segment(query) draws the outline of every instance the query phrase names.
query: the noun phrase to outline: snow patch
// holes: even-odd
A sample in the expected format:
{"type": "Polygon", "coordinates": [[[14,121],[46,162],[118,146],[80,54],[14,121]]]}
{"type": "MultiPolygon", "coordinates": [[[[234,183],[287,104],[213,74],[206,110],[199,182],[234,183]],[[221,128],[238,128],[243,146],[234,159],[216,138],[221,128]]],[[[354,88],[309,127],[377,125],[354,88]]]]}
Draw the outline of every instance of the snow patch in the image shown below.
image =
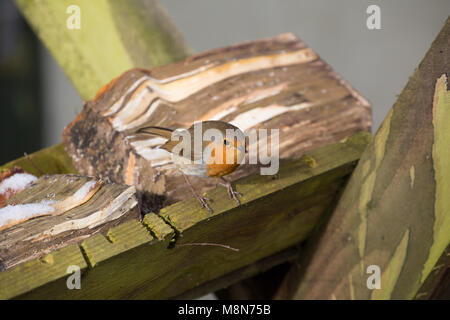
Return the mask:
{"type": "Polygon", "coordinates": [[[1,228],[15,222],[26,220],[30,219],[35,216],[39,216],[47,214],[54,212],[55,208],[50,205],[56,202],[55,201],[49,200],[44,200],[39,203],[35,203],[15,205],[9,205],[0,209],[0,228],[1,228]]]}
{"type": "Polygon", "coordinates": [[[0,194],[5,194],[8,196],[16,193],[22,190],[32,183],[36,181],[37,177],[33,175],[26,173],[17,173],[5,179],[1,182],[0,183],[0,194]]]}
{"type": "Polygon", "coordinates": [[[73,196],[75,202],[81,202],[89,193],[92,189],[97,184],[97,180],[92,180],[88,182],[87,182],[79,189],[76,192],[73,196]]]}

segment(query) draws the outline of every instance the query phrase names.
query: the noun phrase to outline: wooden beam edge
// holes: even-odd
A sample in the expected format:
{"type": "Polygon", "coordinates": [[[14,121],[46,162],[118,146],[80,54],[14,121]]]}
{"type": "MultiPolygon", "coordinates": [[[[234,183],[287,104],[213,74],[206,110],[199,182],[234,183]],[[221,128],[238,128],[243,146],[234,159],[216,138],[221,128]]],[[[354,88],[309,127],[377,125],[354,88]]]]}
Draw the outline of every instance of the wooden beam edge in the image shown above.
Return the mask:
{"type": "MultiPolygon", "coordinates": [[[[360,155],[370,141],[371,137],[368,132],[363,131],[342,140],[314,150],[303,155],[300,159],[289,161],[280,165],[280,170],[275,176],[264,176],[256,174],[239,179],[235,183],[237,190],[242,193],[241,204],[243,207],[268,195],[284,189],[295,184],[300,183],[338,167],[345,162],[354,162],[358,160],[360,155]]],[[[227,197],[224,188],[220,187],[212,190],[206,193],[206,197],[212,200],[211,206],[214,211],[213,215],[199,206],[196,198],[187,199],[164,208],[159,212],[159,216],[163,218],[170,226],[180,234],[199,223],[208,221],[218,216],[225,214],[238,207],[236,203],[227,197]]]]}
{"type": "MultiPolygon", "coordinates": [[[[84,272],[88,266],[78,244],[72,244],[58,250],[54,251],[39,259],[33,260],[19,265],[6,271],[0,272],[0,299],[10,299],[35,289],[43,285],[63,279],[70,276],[74,270],[69,267],[74,266],[79,268],[80,272],[84,272]]],[[[65,281],[60,284],[65,287],[65,281]]]]}
{"type": "Polygon", "coordinates": [[[20,167],[26,171],[38,177],[42,175],[42,173],[47,174],[77,174],[78,172],[74,166],[72,160],[65,150],[63,144],[61,143],[43,149],[30,154],[26,158],[25,156],[9,162],[1,166],[0,167],[0,172],[16,166],[20,167]]]}

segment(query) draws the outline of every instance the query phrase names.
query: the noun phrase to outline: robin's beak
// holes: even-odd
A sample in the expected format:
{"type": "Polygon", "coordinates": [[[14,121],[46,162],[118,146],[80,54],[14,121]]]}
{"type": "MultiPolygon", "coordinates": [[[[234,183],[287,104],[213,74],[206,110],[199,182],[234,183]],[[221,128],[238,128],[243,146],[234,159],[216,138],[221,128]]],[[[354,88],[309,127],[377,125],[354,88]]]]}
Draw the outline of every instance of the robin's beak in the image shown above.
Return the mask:
{"type": "Polygon", "coordinates": [[[249,139],[247,135],[245,138],[244,152],[247,153],[248,153],[249,143],[249,139]]]}

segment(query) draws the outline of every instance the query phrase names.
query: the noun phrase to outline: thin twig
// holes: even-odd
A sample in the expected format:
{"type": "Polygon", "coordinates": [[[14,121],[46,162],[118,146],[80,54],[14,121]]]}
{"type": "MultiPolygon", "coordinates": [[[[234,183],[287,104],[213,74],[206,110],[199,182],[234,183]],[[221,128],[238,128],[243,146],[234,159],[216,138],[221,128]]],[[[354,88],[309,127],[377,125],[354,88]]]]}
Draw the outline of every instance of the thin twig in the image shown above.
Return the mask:
{"type": "Polygon", "coordinates": [[[24,155],[26,158],[39,173],[40,175],[44,175],[44,172],[40,169],[39,168],[34,162],[29,155],[25,152],[24,151],[24,155]]]}
{"type": "Polygon", "coordinates": [[[182,244],[178,244],[174,246],[176,247],[189,246],[216,246],[221,247],[234,251],[238,252],[239,250],[239,249],[231,247],[227,245],[212,243],[186,243],[182,244]]]}

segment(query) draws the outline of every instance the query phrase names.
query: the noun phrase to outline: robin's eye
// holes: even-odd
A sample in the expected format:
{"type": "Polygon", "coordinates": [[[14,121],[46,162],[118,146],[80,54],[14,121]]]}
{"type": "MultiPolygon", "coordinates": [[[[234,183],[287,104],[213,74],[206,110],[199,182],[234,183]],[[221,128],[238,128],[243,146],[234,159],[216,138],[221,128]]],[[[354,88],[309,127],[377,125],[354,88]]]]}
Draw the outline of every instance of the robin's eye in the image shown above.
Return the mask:
{"type": "Polygon", "coordinates": [[[229,144],[230,143],[226,140],[224,140],[224,145],[228,146],[229,144]]]}

